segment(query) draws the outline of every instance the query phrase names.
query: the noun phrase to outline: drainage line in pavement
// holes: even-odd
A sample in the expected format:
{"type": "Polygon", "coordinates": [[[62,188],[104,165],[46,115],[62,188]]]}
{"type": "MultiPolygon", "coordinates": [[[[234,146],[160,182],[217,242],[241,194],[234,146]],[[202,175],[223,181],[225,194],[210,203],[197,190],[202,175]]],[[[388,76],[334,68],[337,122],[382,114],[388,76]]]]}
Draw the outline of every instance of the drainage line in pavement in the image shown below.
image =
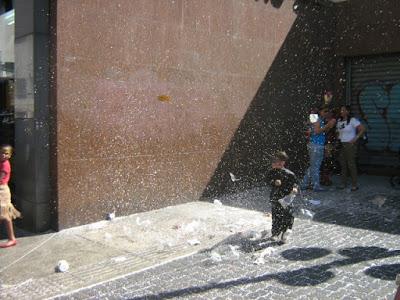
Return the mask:
{"type": "Polygon", "coordinates": [[[14,261],[8,265],[1,269],[0,268],[0,273],[1,273],[14,264],[21,260],[28,255],[36,250],[47,242],[54,237],[57,233],[57,232],[53,234],[49,237],[49,238],[42,242],[38,245],[19,258],[14,261]]]}

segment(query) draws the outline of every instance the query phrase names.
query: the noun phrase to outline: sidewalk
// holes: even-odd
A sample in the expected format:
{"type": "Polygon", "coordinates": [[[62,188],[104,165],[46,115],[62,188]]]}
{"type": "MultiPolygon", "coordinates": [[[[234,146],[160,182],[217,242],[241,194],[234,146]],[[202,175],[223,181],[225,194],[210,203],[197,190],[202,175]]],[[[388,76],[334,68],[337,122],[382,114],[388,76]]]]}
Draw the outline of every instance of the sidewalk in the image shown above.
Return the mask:
{"type": "Polygon", "coordinates": [[[192,254],[216,244],[232,234],[245,231],[270,229],[271,219],[262,212],[225,206],[216,201],[216,203],[194,202],[118,218],[111,221],[103,221],[58,232],[18,238],[18,246],[0,250],[0,299],[39,299],[50,298],[98,283],[153,267],[192,254]],[[54,272],[59,260],[66,260],[70,269],[64,273],[54,272]]]}
{"type": "MultiPolygon", "coordinates": [[[[254,189],[218,198],[215,203],[201,202],[193,202],[125,217],[116,218],[111,221],[103,221],[58,232],[18,238],[18,246],[0,250],[0,299],[42,299],[65,295],[80,289],[156,267],[214,246],[238,233],[257,232],[271,229],[271,218],[262,212],[269,211],[269,204],[267,200],[268,188],[260,187],[254,189]],[[59,260],[66,260],[70,266],[68,272],[56,273],[55,268],[59,260]]],[[[360,190],[356,192],[337,190],[333,185],[328,192],[320,193],[305,192],[304,198],[317,203],[314,208],[316,215],[313,222],[325,223],[329,228],[344,227],[369,231],[372,239],[381,239],[381,235],[396,242],[400,233],[399,223],[400,211],[400,191],[392,189],[386,177],[360,176],[360,190]]],[[[307,234],[307,230],[298,234],[307,234]]],[[[373,245],[372,241],[366,243],[373,245]]]]}

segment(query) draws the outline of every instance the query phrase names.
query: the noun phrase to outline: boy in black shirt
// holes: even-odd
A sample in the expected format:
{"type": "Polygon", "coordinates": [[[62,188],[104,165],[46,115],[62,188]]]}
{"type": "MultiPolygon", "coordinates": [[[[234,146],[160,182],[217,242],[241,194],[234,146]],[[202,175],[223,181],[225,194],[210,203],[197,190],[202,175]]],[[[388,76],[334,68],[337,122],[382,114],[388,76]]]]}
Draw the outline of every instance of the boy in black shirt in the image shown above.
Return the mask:
{"type": "Polygon", "coordinates": [[[282,242],[286,242],[291,231],[294,222],[294,218],[292,214],[292,206],[290,202],[290,198],[293,199],[295,194],[298,192],[298,187],[296,177],[293,172],[285,168],[285,164],[288,159],[288,157],[286,153],[282,151],[278,151],[272,158],[272,169],[268,172],[267,177],[271,186],[270,198],[272,211],[272,240],[276,241],[280,238],[282,242]]]}

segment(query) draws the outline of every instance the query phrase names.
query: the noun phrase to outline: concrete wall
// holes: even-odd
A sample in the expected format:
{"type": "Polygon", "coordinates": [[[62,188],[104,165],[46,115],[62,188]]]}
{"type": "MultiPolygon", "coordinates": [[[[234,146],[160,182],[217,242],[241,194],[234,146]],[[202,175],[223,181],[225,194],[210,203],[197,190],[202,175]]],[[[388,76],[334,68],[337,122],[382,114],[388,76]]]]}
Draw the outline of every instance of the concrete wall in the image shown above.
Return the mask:
{"type": "Polygon", "coordinates": [[[377,54],[400,52],[400,41],[399,37],[400,27],[400,2],[396,0],[365,1],[361,0],[351,0],[338,5],[337,14],[337,29],[336,34],[337,38],[336,53],[341,56],[353,56],[377,54]]]}
{"type": "Polygon", "coordinates": [[[326,8],[304,7],[297,16],[292,10],[292,1],[263,1],[241,0],[230,1],[136,0],[102,1],[58,0],[56,7],[56,51],[55,90],[56,126],[55,138],[58,215],[58,229],[103,219],[106,213],[116,210],[118,216],[213,196],[240,187],[229,180],[229,171],[244,179],[238,182],[241,188],[261,182],[269,154],[279,148],[287,150],[293,159],[292,167],[299,170],[304,166],[305,150],[303,126],[309,108],[319,102],[317,96],[332,83],[334,19],[326,8]]]}

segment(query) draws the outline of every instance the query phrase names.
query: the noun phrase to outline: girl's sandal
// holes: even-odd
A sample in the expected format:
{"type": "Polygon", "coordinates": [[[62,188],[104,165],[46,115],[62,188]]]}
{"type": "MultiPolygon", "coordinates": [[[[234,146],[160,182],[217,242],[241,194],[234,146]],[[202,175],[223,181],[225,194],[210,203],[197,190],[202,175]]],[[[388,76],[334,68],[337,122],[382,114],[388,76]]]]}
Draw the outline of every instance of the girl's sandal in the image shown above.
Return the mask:
{"type": "Polygon", "coordinates": [[[16,240],[12,240],[10,241],[6,242],[8,243],[0,244],[0,248],[6,248],[14,246],[18,243],[17,242],[16,240]]]}

